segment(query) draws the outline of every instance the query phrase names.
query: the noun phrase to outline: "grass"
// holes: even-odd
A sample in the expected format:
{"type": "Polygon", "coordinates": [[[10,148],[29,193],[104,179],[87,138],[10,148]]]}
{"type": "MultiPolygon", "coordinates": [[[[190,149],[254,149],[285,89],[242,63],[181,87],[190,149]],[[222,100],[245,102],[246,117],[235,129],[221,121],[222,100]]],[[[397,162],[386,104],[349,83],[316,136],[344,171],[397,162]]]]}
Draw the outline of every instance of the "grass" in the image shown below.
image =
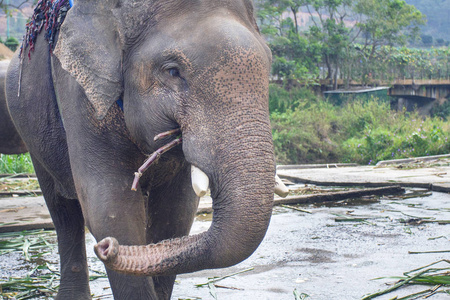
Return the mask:
{"type": "Polygon", "coordinates": [[[247,272],[252,271],[255,269],[252,267],[245,269],[237,272],[220,277],[209,278],[207,282],[194,285],[197,287],[209,286],[209,285],[233,276],[234,276],[247,272]]]}
{"type": "MultiPolygon", "coordinates": [[[[41,297],[54,297],[59,289],[60,273],[56,270],[57,266],[50,263],[44,259],[45,256],[55,251],[57,246],[56,241],[56,232],[52,230],[32,230],[27,231],[0,234],[0,255],[5,255],[14,252],[21,253],[24,259],[32,269],[23,276],[12,276],[8,278],[0,278],[0,294],[3,299],[35,299],[41,297]]],[[[107,278],[105,273],[91,270],[90,280],[94,280],[100,278],[107,278]]]]}
{"type": "Polygon", "coordinates": [[[8,177],[3,177],[5,178],[0,178],[0,191],[13,193],[19,191],[34,191],[39,190],[40,187],[38,182],[36,178],[31,178],[20,180],[15,180],[8,177]]]}
{"type": "Polygon", "coordinates": [[[309,295],[304,293],[301,293],[299,292],[295,289],[293,292],[295,299],[296,300],[304,300],[309,299],[309,295]]]}
{"type": "Polygon", "coordinates": [[[59,280],[60,274],[50,268],[48,264],[44,266],[39,266],[35,268],[23,277],[11,277],[6,281],[1,282],[2,293],[0,294],[6,299],[28,299],[42,296],[46,297],[50,297],[56,294],[59,286],[59,280]],[[38,276],[33,275],[36,271],[45,272],[45,273],[38,276]]]}
{"type": "Polygon", "coordinates": [[[4,255],[9,253],[16,252],[22,253],[23,259],[35,266],[23,277],[12,276],[7,279],[0,279],[0,291],[3,299],[27,299],[42,296],[51,296],[56,293],[59,283],[59,273],[53,270],[47,262],[40,258],[52,252],[56,247],[56,235],[55,231],[43,230],[31,230],[27,231],[0,234],[0,255],[4,255]]]}
{"type": "Polygon", "coordinates": [[[210,278],[209,277],[207,282],[194,285],[197,287],[202,287],[207,286],[209,290],[210,295],[215,299],[217,300],[218,298],[217,294],[216,287],[224,288],[237,289],[223,286],[216,285],[218,284],[216,283],[227,278],[231,277],[247,272],[254,270],[255,269],[253,267],[246,269],[230,274],[220,277],[216,277],[210,278]]]}
{"type": "MultiPolygon", "coordinates": [[[[363,297],[362,300],[367,300],[375,298],[394,291],[408,284],[423,285],[431,285],[432,287],[416,293],[399,298],[397,296],[391,299],[403,300],[410,299],[418,299],[418,297],[422,297],[426,298],[438,293],[442,293],[450,295],[450,284],[450,266],[436,268],[435,266],[445,264],[450,265],[450,260],[444,260],[440,260],[427,265],[404,273],[404,276],[396,277],[387,277],[388,278],[400,280],[396,284],[386,289],[363,297]]],[[[386,277],[376,278],[377,279],[385,279],[386,277]]]]}
{"type": "Polygon", "coordinates": [[[28,231],[17,232],[7,233],[0,233],[0,255],[2,255],[13,252],[22,252],[25,260],[30,262],[30,259],[35,259],[40,257],[51,252],[56,246],[56,235],[55,231],[49,230],[32,230],[28,231]]]}
{"type": "Polygon", "coordinates": [[[26,173],[30,173],[28,174],[34,173],[34,170],[29,152],[25,154],[15,155],[8,155],[0,154],[0,174],[11,174],[26,173]]]}

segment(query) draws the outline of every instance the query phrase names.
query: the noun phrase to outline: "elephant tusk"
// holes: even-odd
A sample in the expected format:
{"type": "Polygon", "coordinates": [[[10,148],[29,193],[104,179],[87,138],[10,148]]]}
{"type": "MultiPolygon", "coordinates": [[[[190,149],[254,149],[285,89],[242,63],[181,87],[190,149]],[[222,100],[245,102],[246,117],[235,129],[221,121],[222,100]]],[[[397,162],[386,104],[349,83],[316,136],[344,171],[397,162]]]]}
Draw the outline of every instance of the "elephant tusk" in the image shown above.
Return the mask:
{"type": "Polygon", "coordinates": [[[284,198],[288,195],[289,191],[289,190],[284,184],[281,180],[278,175],[275,175],[275,186],[274,190],[275,194],[276,194],[281,197],[284,198]]]}
{"type": "Polygon", "coordinates": [[[209,179],[207,175],[202,171],[198,168],[193,165],[191,167],[191,177],[193,189],[197,196],[202,197],[206,194],[209,188],[209,179]]]}

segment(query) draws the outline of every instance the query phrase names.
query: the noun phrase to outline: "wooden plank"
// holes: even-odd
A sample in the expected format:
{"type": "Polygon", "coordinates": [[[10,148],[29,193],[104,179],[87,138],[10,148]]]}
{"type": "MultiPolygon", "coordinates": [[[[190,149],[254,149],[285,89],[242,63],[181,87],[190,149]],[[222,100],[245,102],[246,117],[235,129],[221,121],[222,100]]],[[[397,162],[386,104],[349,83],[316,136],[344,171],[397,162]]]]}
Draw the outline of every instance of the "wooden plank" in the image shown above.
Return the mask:
{"type": "Polygon", "coordinates": [[[374,195],[378,196],[389,195],[397,195],[402,194],[406,191],[402,187],[398,186],[390,186],[386,187],[374,188],[361,189],[357,189],[346,191],[342,191],[316,194],[308,195],[290,196],[286,198],[275,198],[274,205],[291,204],[308,204],[313,203],[328,202],[339,201],[352,198],[360,198],[366,196],[374,195]]]}

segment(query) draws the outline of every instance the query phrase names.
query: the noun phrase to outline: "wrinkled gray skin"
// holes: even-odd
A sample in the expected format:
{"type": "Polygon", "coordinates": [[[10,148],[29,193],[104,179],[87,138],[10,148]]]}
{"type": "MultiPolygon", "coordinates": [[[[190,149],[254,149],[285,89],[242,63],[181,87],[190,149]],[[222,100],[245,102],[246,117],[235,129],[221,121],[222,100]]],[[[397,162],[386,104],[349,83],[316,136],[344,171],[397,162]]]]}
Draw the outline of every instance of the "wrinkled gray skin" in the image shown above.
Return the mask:
{"type": "Polygon", "coordinates": [[[9,109],[20,134],[30,152],[50,212],[57,231],[61,266],[61,284],[57,299],[86,299],[90,298],[84,236],[85,223],[97,241],[96,253],[105,263],[115,299],[170,299],[176,274],[229,266],[244,260],[257,248],[264,236],[271,216],[275,172],[273,150],[268,111],[268,78],[271,56],[256,27],[251,0],[166,0],[162,1],[122,0],[78,0],[69,12],[52,55],[41,33],[30,59],[23,59],[20,97],[17,96],[20,66],[18,56],[13,59],[8,71],[7,92],[9,109]],[[209,175],[214,212],[211,228],[205,233],[187,238],[198,204],[198,198],[191,188],[190,165],[196,166],[209,175]],[[175,138],[169,137],[155,143],[153,139],[156,134],[181,127],[184,144],[163,155],[159,162],[143,175],[137,193],[130,190],[134,173],[150,153],[175,138]],[[114,102],[120,97],[124,100],[124,112],[114,102]],[[128,247],[119,245],[148,245],[128,247]]]}
{"type": "Polygon", "coordinates": [[[15,127],[9,114],[6,101],[5,88],[5,83],[6,73],[10,60],[4,60],[0,62],[0,153],[7,154],[19,154],[27,152],[25,145],[22,140],[15,127]]]}

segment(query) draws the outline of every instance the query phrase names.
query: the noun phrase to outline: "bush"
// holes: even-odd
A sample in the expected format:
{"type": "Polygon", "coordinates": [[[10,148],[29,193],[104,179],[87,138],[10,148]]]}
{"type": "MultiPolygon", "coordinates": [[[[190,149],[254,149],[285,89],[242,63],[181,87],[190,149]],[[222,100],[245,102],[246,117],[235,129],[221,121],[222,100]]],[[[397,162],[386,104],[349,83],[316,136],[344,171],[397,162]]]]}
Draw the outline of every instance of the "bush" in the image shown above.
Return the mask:
{"type": "Polygon", "coordinates": [[[353,162],[364,164],[374,164],[381,160],[433,155],[450,153],[450,124],[438,117],[421,117],[416,112],[410,113],[403,111],[391,111],[389,103],[375,98],[369,101],[365,100],[357,100],[349,101],[340,106],[335,106],[326,101],[303,99],[299,100],[295,109],[288,109],[284,112],[274,111],[271,116],[274,145],[277,162],[285,164],[353,162]]]}
{"type": "Polygon", "coordinates": [[[446,121],[449,119],[450,115],[450,100],[447,100],[441,105],[434,106],[430,112],[431,116],[435,117],[439,117],[446,121]]]}
{"type": "Polygon", "coordinates": [[[296,109],[301,102],[306,103],[314,102],[318,99],[311,90],[306,88],[301,88],[297,87],[287,88],[282,87],[276,84],[269,84],[269,108],[270,112],[279,112],[283,113],[288,109],[296,109]]]}
{"type": "Polygon", "coordinates": [[[325,102],[312,103],[308,101],[300,102],[297,108],[293,110],[289,109],[283,113],[275,112],[271,114],[274,145],[277,161],[280,163],[315,163],[331,161],[335,160],[339,151],[338,146],[330,137],[335,129],[335,117],[332,106],[325,102]]]}
{"type": "Polygon", "coordinates": [[[8,37],[4,44],[14,52],[14,50],[15,52],[20,43],[19,42],[17,39],[18,38],[13,37],[9,37],[9,39],[8,37]]]}
{"type": "Polygon", "coordinates": [[[372,130],[366,130],[363,137],[355,138],[345,141],[343,145],[346,150],[347,157],[343,161],[350,161],[365,164],[373,164],[381,160],[397,159],[450,153],[449,134],[450,126],[437,118],[429,118],[423,119],[416,114],[409,116],[402,112],[397,124],[381,126],[372,130]]]}

